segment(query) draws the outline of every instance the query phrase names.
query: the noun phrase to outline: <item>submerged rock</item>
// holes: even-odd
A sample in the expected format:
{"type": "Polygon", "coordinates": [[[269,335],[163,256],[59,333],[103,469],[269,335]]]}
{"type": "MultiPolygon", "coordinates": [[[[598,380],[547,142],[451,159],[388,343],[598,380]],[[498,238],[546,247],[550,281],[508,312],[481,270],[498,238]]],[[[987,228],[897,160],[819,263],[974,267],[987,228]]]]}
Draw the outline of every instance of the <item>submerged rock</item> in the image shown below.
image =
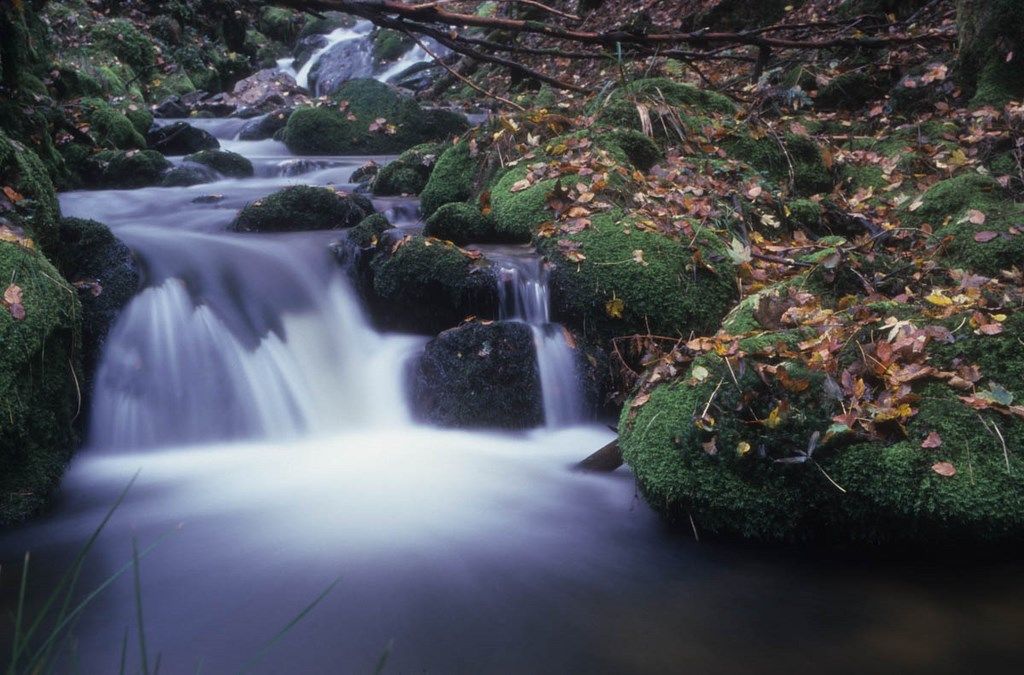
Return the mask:
{"type": "Polygon", "coordinates": [[[523,429],[538,426],[543,423],[543,401],[532,331],[526,324],[515,322],[496,322],[487,324],[475,322],[445,331],[428,343],[414,371],[412,384],[414,408],[418,416],[425,421],[447,427],[523,429]]]}
{"type": "Polygon", "coordinates": [[[153,128],[147,133],[146,140],[150,149],[170,156],[186,155],[205,150],[219,149],[220,145],[216,138],[206,131],[192,126],[184,122],[176,122],[165,126],[153,128]]]}
{"type": "Polygon", "coordinates": [[[292,111],[289,107],[285,109],[276,110],[245,124],[239,132],[238,139],[245,141],[256,141],[270,139],[285,126],[292,111]]]}
{"type": "Polygon", "coordinates": [[[229,229],[238,232],[278,232],[352,228],[375,210],[369,200],[359,195],[339,193],[329,188],[305,186],[291,186],[245,206],[229,229]]]}

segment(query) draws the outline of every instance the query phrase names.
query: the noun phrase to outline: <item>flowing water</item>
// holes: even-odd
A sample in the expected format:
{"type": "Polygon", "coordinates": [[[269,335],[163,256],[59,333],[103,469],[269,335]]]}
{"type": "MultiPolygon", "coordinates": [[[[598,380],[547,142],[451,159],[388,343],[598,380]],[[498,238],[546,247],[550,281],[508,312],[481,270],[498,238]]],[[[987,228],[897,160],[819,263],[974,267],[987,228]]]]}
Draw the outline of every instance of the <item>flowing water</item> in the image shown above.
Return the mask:
{"type": "MultiPolygon", "coordinates": [[[[327,250],[340,233],[241,235],[223,231],[243,204],[296,181],[349,187],[350,174],[367,158],[292,159],[278,142],[235,142],[233,122],[201,123],[256,163],[258,177],[191,187],[63,194],[64,213],[103,220],[137,252],[148,283],[115,325],[97,376],[88,446],[77,454],[51,513],[0,536],[0,635],[9,638],[21,556],[30,549],[29,612],[38,605],[133,474],[139,478],[88,558],[80,587],[94,588],[131,558],[132,539],[144,547],[170,534],[141,564],[141,595],[150,656],[161,654],[161,673],[232,672],[247,663],[277,631],[336,578],[335,590],[253,667],[259,673],[367,673],[388,652],[387,673],[663,673],[802,672],[813,667],[830,672],[1018,672],[1024,664],[1024,575],[1019,564],[882,561],[724,546],[666,530],[637,496],[628,471],[588,476],[570,467],[613,437],[606,427],[580,419],[562,332],[549,323],[544,269],[523,252],[491,252],[505,274],[505,316],[535,327],[551,427],[520,434],[450,431],[412,423],[403,391],[404,371],[427,338],[373,331],[344,273],[327,250]]],[[[135,597],[129,577],[105,591],[77,625],[65,672],[116,673],[122,637],[129,629],[129,660],[136,660],[135,597]]],[[[399,226],[417,226],[414,201],[378,201],[399,226]]]]}

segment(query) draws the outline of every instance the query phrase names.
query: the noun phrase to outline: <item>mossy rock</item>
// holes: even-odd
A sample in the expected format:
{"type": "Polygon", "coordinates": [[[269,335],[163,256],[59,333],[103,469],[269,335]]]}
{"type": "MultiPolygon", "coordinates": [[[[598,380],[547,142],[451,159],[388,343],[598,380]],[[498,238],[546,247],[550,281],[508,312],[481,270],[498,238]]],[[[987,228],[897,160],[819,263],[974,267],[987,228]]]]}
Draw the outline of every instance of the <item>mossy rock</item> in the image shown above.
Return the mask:
{"type": "Polygon", "coordinates": [[[0,419],[4,420],[0,428],[0,524],[10,524],[22,520],[41,508],[57,484],[76,443],[73,422],[80,405],[76,384],[82,377],[74,371],[78,368],[80,310],[76,293],[42,254],[13,243],[0,242],[0,275],[5,285],[14,284],[21,288],[24,319],[16,319],[6,307],[0,304],[0,419]]]}
{"type": "Polygon", "coordinates": [[[131,67],[137,74],[144,75],[156,65],[156,52],[150,39],[140,31],[129,21],[122,19],[113,19],[99,22],[92,27],[90,34],[92,42],[97,48],[105,50],[113,54],[131,67]]]}
{"type": "Polygon", "coordinates": [[[805,136],[787,133],[780,139],[770,136],[757,138],[747,133],[737,133],[722,141],[723,148],[733,157],[745,161],[774,181],[782,185],[792,184],[796,194],[804,196],[830,192],[834,185],[834,179],[824,162],[820,149],[815,141],[805,136]]]}
{"type": "MultiPolygon", "coordinates": [[[[656,387],[645,404],[625,409],[620,424],[620,443],[649,503],[670,520],[688,524],[691,519],[700,532],[764,541],[799,541],[949,544],[967,541],[990,543],[1015,541],[1024,530],[1024,485],[1021,461],[1010,456],[1011,472],[1007,472],[1000,443],[944,383],[919,385],[919,412],[907,427],[907,440],[845,443],[824,441],[809,462],[798,459],[815,437],[825,439],[838,403],[820,393],[824,374],[804,370],[799,364],[782,362],[792,378],[806,378],[810,389],[798,395],[762,381],[749,366],[738,371],[739,387],[717,385],[733,378],[720,357],[699,357],[685,380],[656,387]],[[783,400],[789,405],[775,425],[750,423],[746,418],[767,419],[783,400]],[[954,477],[941,476],[930,468],[938,461],[949,461],[959,470],[954,477]],[[936,450],[922,449],[921,442],[932,430],[940,434],[943,444],[936,450]]],[[[1024,424],[999,420],[1010,443],[1024,441],[1024,424]]]]}
{"type": "Polygon", "coordinates": [[[681,140],[679,133],[687,134],[697,132],[715,115],[735,115],[736,107],[730,100],[720,94],[673,81],[667,78],[649,78],[631,82],[614,90],[606,100],[602,100],[596,119],[599,126],[642,131],[644,127],[637,104],[642,106],[648,111],[655,140],[661,144],[676,143],[681,140]]]}
{"type": "Polygon", "coordinates": [[[470,147],[468,141],[461,141],[445,150],[438,158],[430,177],[420,194],[422,212],[427,218],[444,204],[469,200],[473,196],[477,167],[476,161],[471,155],[470,147]]]}
{"type": "Polygon", "coordinates": [[[532,330],[526,324],[518,322],[495,322],[486,324],[473,322],[443,332],[428,343],[416,366],[412,379],[412,400],[417,416],[425,421],[445,427],[523,429],[540,426],[544,420],[543,399],[532,330]]]}
{"type": "Polygon", "coordinates": [[[976,106],[990,105],[1000,107],[1011,101],[1024,99],[1024,72],[1020,60],[1020,48],[1024,41],[1024,14],[1017,0],[958,0],[959,68],[961,78],[974,93],[971,103],[976,106]]]}
{"type": "Polygon", "coordinates": [[[660,148],[648,137],[642,133],[631,129],[616,129],[601,134],[594,140],[599,147],[614,147],[620,149],[632,165],[644,173],[664,157],[660,148]]]}
{"type": "Polygon", "coordinates": [[[484,215],[478,206],[463,202],[452,202],[441,207],[428,218],[423,231],[425,235],[453,242],[458,245],[490,243],[523,243],[522,241],[510,240],[504,237],[497,231],[494,219],[489,215],[484,215]]]}
{"type": "Polygon", "coordinates": [[[404,152],[396,159],[380,169],[373,183],[373,193],[377,195],[418,195],[426,185],[437,159],[444,146],[437,143],[429,143],[416,146],[404,152]]]}
{"type": "Polygon", "coordinates": [[[96,154],[94,158],[101,170],[101,186],[114,189],[130,189],[152,186],[161,182],[164,172],[171,168],[171,163],[161,154],[153,150],[108,150],[96,154]]]}
{"type": "Polygon", "coordinates": [[[393,88],[376,80],[360,79],[346,82],[332,98],[349,103],[345,113],[335,107],[317,107],[299,108],[289,117],[283,137],[284,142],[293,153],[301,155],[386,154],[400,152],[422,143],[441,140],[464,131],[469,127],[465,117],[448,111],[424,109],[413,99],[403,96],[393,88]],[[385,124],[371,132],[370,128],[379,119],[385,119],[385,124]]]}
{"type": "Polygon", "coordinates": [[[254,168],[250,160],[236,153],[222,150],[205,150],[185,157],[185,161],[204,165],[211,168],[223,176],[233,178],[246,178],[254,176],[254,168]]]}
{"type": "Polygon", "coordinates": [[[937,183],[919,198],[905,202],[899,212],[901,220],[906,225],[930,224],[933,228],[933,242],[943,244],[942,254],[954,264],[988,276],[998,276],[1000,271],[1019,264],[1024,258],[1024,235],[1018,234],[1024,221],[1024,206],[1011,202],[999,183],[989,176],[973,173],[966,173],[937,183]],[[985,215],[985,221],[979,225],[970,222],[968,214],[974,209],[985,215]]]}
{"type": "Polygon", "coordinates": [[[717,238],[708,234],[698,235],[692,249],[684,242],[637,228],[629,216],[615,210],[593,216],[589,227],[582,232],[564,237],[578,245],[583,260],[575,262],[563,257],[554,239],[539,239],[540,248],[554,264],[551,276],[552,307],[556,319],[575,327],[587,338],[602,344],[614,337],[650,333],[669,337],[713,333],[734,302],[736,293],[735,270],[724,254],[724,248],[717,238]]]}
{"type": "Polygon", "coordinates": [[[60,211],[54,187],[43,163],[34,152],[20,143],[9,139],[0,131],[0,185],[12,188],[23,198],[14,204],[14,216],[16,223],[25,229],[46,252],[57,242],[60,211]]]}
{"type": "Polygon", "coordinates": [[[285,232],[339,229],[353,227],[374,211],[372,204],[365,197],[340,193],[328,188],[298,185],[285,188],[245,206],[229,229],[238,232],[285,232]]]}
{"type": "Polygon", "coordinates": [[[818,90],[814,103],[817,108],[829,110],[855,110],[863,107],[870,102],[884,97],[891,87],[892,82],[890,76],[870,71],[866,68],[850,71],[840,74],[818,90]]]}
{"type": "Polygon", "coordinates": [[[146,139],[129,118],[102,100],[93,98],[83,99],[80,103],[90,124],[90,132],[100,147],[118,150],[143,149],[147,147],[146,139]]]}
{"type": "Polygon", "coordinates": [[[272,39],[288,45],[293,44],[297,39],[306,21],[306,16],[300,12],[278,7],[266,6],[261,11],[257,21],[257,26],[261,32],[272,39]]]}
{"type": "Polygon", "coordinates": [[[93,220],[74,218],[63,218],[60,224],[60,241],[53,259],[62,276],[77,288],[82,310],[81,330],[85,372],[88,380],[93,375],[109,331],[120,312],[140,288],[141,273],[130,249],[112,234],[108,226],[93,220]]]}
{"type": "Polygon", "coordinates": [[[337,12],[326,12],[323,16],[317,17],[306,21],[299,33],[298,40],[304,38],[314,35],[325,35],[330,33],[339,28],[351,28],[355,25],[356,21],[355,17],[337,12]]]}
{"type": "Polygon", "coordinates": [[[391,29],[381,29],[374,35],[372,51],[374,60],[378,65],[397,60],[411,48],[415,43],[408,35],[391,29]]]}
{"type": "Polygon", "coordinates": [[[392,227],[386,216],[381,213],[375,213],[366,217],[355,226],[348,231],[348,240],[363,250],[376,246],[382,235],[392,227]]]}
{"type": "Polygon", "coordinates": [[[188,187],[217,181],[219,177],[218,173],[209,167],[204,165],[193,164],[186,162],[178,166],[175,166],[164,174],[160,182],[161,187],[188,187]]]}
{"type": "Polygon", "coordinates": [[[420,332],[435,333],[459,324],[468,316],[493,317],[497,306],[497,289],[495,277],[486,262],[471,259],[455,246],[438,240],[421,237],[413,237],[401,241],[396,250],[380,251],[371,262],[372,269],[374,301],[381,316],[385,317],[392,327],[420,332]]]}
{"type": "Polygon", "coordinates": [[[515,192],[511,189],[527,176],[529,169],[525,166],[519,166],[507,172],[498,179],[491,191],[492,211],[496,235],[507,241],[528,242],[540,225],[553,220],[554,214],[548,207],[549,196],[557,184],[555,179],[541,180],[524,189],[515,192]]]}

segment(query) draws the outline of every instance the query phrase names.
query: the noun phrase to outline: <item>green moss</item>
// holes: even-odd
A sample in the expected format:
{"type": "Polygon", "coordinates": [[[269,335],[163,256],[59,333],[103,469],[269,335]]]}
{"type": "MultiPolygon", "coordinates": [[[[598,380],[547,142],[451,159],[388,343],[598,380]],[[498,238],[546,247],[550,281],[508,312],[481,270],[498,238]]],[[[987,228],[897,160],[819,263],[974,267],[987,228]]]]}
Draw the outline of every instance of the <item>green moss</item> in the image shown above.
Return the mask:
{"type": "Polygon", "coordinates": [[[27,230],[43,249],[48,251],[56,241],[60,215],[60,211],[53,185],[43,163],[33,151],[19,143],[9,139],[0,131],[0,186],[10,187],[20,194],[24,199],[17,202],[15,209],[16,222],[27,230]]]}
{"type": "Polygon", "coordinates": [[[260,31],[271,38],[286,44],[291,44],[295,42],[306,20],[302,13],[278,7],[267,6],[262,9],[257,24],[260,31]]]}
{"type": "Polygon", "coordinates": [[[146,140],[127,116],[117,110],[101,99],[89,98],[83,99],[80,103],[90,123],[90,132],[100,147],[123,150],[146,148],[146,140]]]}
{"type": "Polygon", "coordinates": [[[156,53],[150,40],[129,21],[121,19],[114,19],[99,22],[91,28],[91,38],[94,45],[115,55],[139,74],[146,74],[154,67],[156,60],[156,53]]]}
{"type": "Polygon", "coordinates": [[[397,158],[380,169],[373,184],[373,193],[377,195],[418,195],[426,185],[438,156],[444,148],[441,144],[428,143],[416,146],[404,152],[397,158]]]}
{"type": "Polygon", "coordinates": [[[245,206],[231,226],[231,230],[241,232],[276,232],[339,229],[355,226],[374,210],[371,203],[362,196],[340,194],[332,189],[300,185],[288,187],[245,206]]]}
{"type": "Polygon", "coordinates": [[[631,129],[616,129],[602,134],[595,138],[595,143],[600,147],[611,147],[618,148],[628,159],[630,163],[638,169],[645,172],[664,157],[660,149],[650,138],[639,132],[631,129]]]}
{"type": "Polygon", "coordinates": [[[1024,97],[1024,70],[1016,59],[1011,63],[1007,63],[1002,59],[989,61],[980,73],[975,94],[971,101],[972,106],[992,106],[1001,107],[1010,102],[1024,97]]]}
{"type": "Polygon", "coordinates": [[[562,237],[577,244],[585,260],[573,263],[562,256],[554,239],[541,239],[540,248],[556,264],[551,276],[552,305],[557,315],[583,332],[585,336],[606,340],[616,336],[651,333],[666,336],[713,333],[734,302],[736,293],[734,268],[726,258],[721,244],[713,235],[698,235],[692,249],[683,242],[637,228],[628,216],[616,210],[593,216],[590,227],[579,233],[562,237]],[[694,260],[698,250],[703,264],[694,260]],[[638,250],[643,262],[636,260],[638,250]]]}
{"type": "Polygon", "coordinates": [[[131,103],[124,111],[124,115],[128,118],[137,132],[144,136],[153,125],[153,115],[147,110],[131,103]]]}
{"type": "Polygon", "coordinates": [[[170,162],[158,152],[150,150],[134,151],[117,151],[109,150],[98,153],[94,158],[99,164],[102,173],[101,182],[105,187],[126,189],[146,187],[159,183],[163,173],[172,166],[170,162]]]}
{"type": "MultiPolygon", "coordinates": [[[[424,229],[424,234],[461,245],[476,243],[501,243],[508,242],[496,230],[493,217],[483,215],[480,209],[475,205],[463,202],[453,202],[442,206],[427,219],[424,229]]],[[[515,240],[507,243],[517,243],[515,240]]]]}
{"type": "Polygon", "coordinates": [[[851,193],[861,189],[869,189],[880,190],[888,185],[883,171],[880,167],[873,165],[861,165],[845,164],[841,171],[841,185],[851,193]]]}
{"type": "Polygon", "coordinates": [[[415,43],[407,34],[388,29],[383,29],[378,31],[374,37],[372,49],[375,62],[379,64],[396,60],[400,58],[415,43]]]}
{"type": "Polygon", "coordinates": [[[495,232],[500,236],[511,241],[529,241],[536,229],[543,223],[553,220],[554,214],[548,207],[548,198],[558,181],[552,180],[540,181],[523,190],[513,192],[512,188],[528,174],[527,166],[520,166],[507,172],[496,182],[491,191],[492,214],[495,224],[495,232]]]}
{"type": "Polygon", "coordinates": [[[957,23],[960,42],[959,46],[960,76],[970,90],[972,86],[976,90],[972,105],[992,105],[1001,106],[1012,100],[1020,100],[1024,95],[1024,78],[1018,54],[1014,51],[1024,37],[1024,15],[1021,11],[1020,3],[1015,0],[989,0],[985,2],[969,2],[958,0],[957,5],[957,23]],[[1007,56],[1012,53],[1015,57],[1007,63],[1007,56]]]}
{"type": "Polygon", "coordinates": [[[180,96],[194,92],[198,88],[186,72],[179,71],[173,73],[160,76],[147,81],[147,98],[152,101],[161,101],[171,96],[180,96]]]}
{"type": "Polygon", "coordinates": [[[284,141],[292,152],[302,155],[357,154],[386,154],[403,151],[413,146],[430,141],[437,141],[466,130],[469,126],[463,116],[448,111],[423,109],[415,100],[401,95],[394,89],[375,80],[351,80],[343,85],[334,96],[335,100],[347,102],[347,111],[343,112],[337,108],[300,108],[291,115],[285,128],[284,141]],[[375,120],[383,118],[386,122],[385,127],[369,131],[375,120]]]}
{"type": "Polygon", "coordinates": [[[62,473],[76,440],[72,425],[79,404],[73,368],[77,368],[79,307],[75,292],[41,254],[11,243],[0,242],[0,278],[21,288],[25,318],[17,321],[7,309],[0,309],[0,524],[9,524],[23,519],[43,506],[62,473]]]}
{"type": "Polygon", "coordinates": [[[473,195],[476,172],[476,161],[471,157],[469,142],[463,141],[444,151],[439,157],[427,183],[421,193],[421,209],[424,215],[428,217],[444,204],[469,200],[473,195]]]}
{"type": "Polygon", "coordinates": [[[735,105],[727,98],[719,94],[676,82],[665,78],[651,78],[634,81],[618,88],[609,96],[601,101],[601,107],[597,115],[597,122],[599,126],[642,131],[644,126],[637,104],[646,111],[651,121],[651,127],[655,140],[662,144],[681,141],[681,136],[700,132],[714,114],[729,115],[735,114],[735,105]]]}
{"type": "Polygon", "coordinates": [[[234,178],[245,178],[254,176],[254,168],[250,160],[236,153],[222,150],[206,150],[186,156],[185,161],[192,162],[208,166],[224,176],[234,178]]]}
{"type": "Polygon", "coordinates": [[[355,17],[337,12],[327,12],[323,16],[308,20],[302,28],[298,36],[299,39],[319,34],[327,34],[339,28],[350,28],[354,26],[356,21],[355,17]]]}
{"type": "Polygon", "coordinates": [[[384,215],[380,213],[375,213],[365,218],[348,231],[349,240],[361,248],[369,248],[375,246],[379,240],[382,234],[393,227],[384,215]]]}
{"type": "Polygon", "coordinates": [[[755,168],[763,172],[771,179],[783,185],[792,184],[796,193],[802,195],[830,192],[834,184],[833,179],[824,163],[820,150],[813,140],[805,136],[787,134],[780,140],[770,136],[759,138],[740,133],[725,139],[721,145],[733,156],[747,162],[755,168]]]}
{"type": "Polygon", "coordinates": [[[481,305],[494,304],[494,279],[481,264],[474,262],[454,246],[435,239],[414,237],[406,241],[393,252],[381,252],[372,260],[373,278],[373,289],[376,296],[390,312],[402,315],[404,320],[411,324],[430,329],[438,330],[459,324],[466,316],[479,314],[481,305]]]}
{"type": "Polygon", "coordinates": [[[788,203],[786,206],[788,213],[788,220],[793,224],[799,227],[805,228],[815,231],[819,229],[821,224],[823,211],[821,205],[813,201],[806,199],[799,199],[788,203]]]}
{"type": "Polygon", "coordinates": [[[866,68],[840,74],[819,90],[815,99],[815,105],[820,108],[850,110],[860,108],[872,101],[883,98],[889,90],[890,82],[878,73],[869,72],[866,68]]]}

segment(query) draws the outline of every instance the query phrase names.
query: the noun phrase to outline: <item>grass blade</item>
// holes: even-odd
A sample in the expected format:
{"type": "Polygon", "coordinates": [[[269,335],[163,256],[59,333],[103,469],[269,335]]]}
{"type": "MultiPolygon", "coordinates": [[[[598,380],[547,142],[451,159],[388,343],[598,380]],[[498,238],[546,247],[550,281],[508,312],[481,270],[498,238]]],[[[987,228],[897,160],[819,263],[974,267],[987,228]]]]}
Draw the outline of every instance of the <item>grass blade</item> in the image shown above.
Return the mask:
{"type": "Polygon", "coordinates": [[[141,587],[141,583],[140,562],[137,541],[133,536],[132,542],[134,589],[138,633],[143,675],[149,675],[149,664],[146,641],[143,614],[141,587]]]}

